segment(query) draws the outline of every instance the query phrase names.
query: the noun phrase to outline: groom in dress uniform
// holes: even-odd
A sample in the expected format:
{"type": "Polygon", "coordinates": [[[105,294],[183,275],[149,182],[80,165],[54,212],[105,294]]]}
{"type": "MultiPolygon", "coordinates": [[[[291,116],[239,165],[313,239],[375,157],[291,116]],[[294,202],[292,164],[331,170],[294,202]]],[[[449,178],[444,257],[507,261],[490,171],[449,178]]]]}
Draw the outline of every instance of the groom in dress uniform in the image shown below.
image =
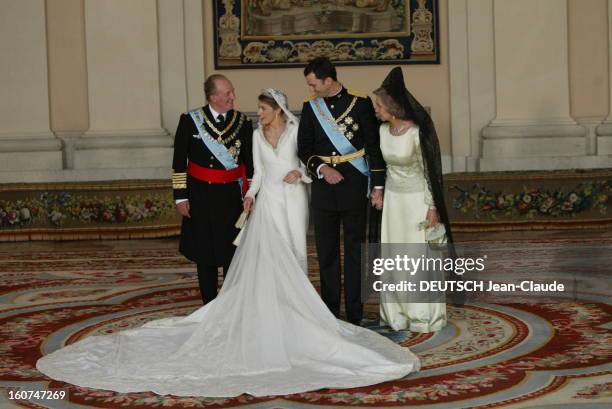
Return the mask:
{"type": "Polygon", "coordinates": [[[323,300],[334,315],[339,316],[341,285],[340,228],[342,224],[344,236],[344,290],[347,321],[357,325],[361,322],[363,311],[361,299],[361,246],[366,240],[366,223],[369,192],[375,197],[382,194],[385,167],[379,144],[379,124],[369,97],[347,89],[337,81],[336,69],[327,58],[319,57],[310,62],[303,71],[312,96],[303,104],[298,135],[298,155],[313,176],[312,193],[312,203],[317,253],[320,266],[321,294],[323,300]]]}
{"type": "Polygon", "coordinates": [[[217,296],[217,268],[222,267],[225,276],[236,247],[232,243],[239,231],[234,226],[242,211],[242,200],[248,186],[247,179],[253,174],[252,153],[252,124],[245,114],[233,109],[235,95],[232,83],[225,76],[216,74],[208,77],[204,85],[204,90],[208,105],[193,110],[181,115],[175,138],[173,164],[173,189],[177,211],[183,216],[179,250],[185,257],[197,264],[198,281],[203,302],[207,303],[217,296]]]}

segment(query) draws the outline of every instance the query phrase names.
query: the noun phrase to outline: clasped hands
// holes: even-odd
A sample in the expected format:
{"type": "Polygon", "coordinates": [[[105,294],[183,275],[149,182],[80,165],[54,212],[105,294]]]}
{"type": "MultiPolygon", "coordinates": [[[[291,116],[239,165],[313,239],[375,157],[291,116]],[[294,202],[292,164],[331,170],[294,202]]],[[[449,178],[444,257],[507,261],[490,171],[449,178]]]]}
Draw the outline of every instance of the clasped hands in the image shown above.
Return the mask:
{"type": "Polygon", "coordinates": [[[383,206],[384,197],[383,190],[382,188],[374,188],[371,193],[370,199],[371,201],[371,205],[377,209],[377,210],[381,210],[383,206]]]}

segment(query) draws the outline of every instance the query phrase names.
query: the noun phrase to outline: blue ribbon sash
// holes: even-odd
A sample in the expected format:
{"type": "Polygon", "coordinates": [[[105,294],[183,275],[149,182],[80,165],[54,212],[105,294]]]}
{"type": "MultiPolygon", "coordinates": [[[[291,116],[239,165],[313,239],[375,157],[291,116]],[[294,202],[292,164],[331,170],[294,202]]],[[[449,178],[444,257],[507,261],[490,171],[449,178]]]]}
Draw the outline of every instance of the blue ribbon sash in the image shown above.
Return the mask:
{"type": "Polygon", "coordinates": [[[199,133],[199,137],[208,149],[228,171],[237,167],[238,167],[238,163],[230,153],[224,144],[220,143],[210,136],[210,135],[206,130],[204,124],[204,116],[205,114],[202,108],[199,108],[188,112],[194,122],[199,133]]]}
{"type": "MultiPolygon", "coordinates": [[[[318,121],[326,134],[334,146],[341,155],[346,155],[356,152],[357,150],[348,140],[339,128],[327,106],[322,98],[318,97],[309,102],[318,121]]],[[[349,163],[365,176],[369,178],[370,174],[369,168],[364,156],[349,161],[349,163]]]]}

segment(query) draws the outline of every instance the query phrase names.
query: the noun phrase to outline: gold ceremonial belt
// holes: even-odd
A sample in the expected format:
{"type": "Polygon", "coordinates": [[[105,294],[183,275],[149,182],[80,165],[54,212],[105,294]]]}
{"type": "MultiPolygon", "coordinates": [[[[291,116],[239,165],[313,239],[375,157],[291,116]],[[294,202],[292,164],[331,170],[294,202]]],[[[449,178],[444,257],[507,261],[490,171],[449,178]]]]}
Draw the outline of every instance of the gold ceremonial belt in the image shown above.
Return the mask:
{"type": "Polygon", "coordinates": [[[340,163],[347,162],[365,155],[365,148],[355,152],[347,155],[319,156],[318,157],[328,164],[332,164],[332,165],[340,163]]]}

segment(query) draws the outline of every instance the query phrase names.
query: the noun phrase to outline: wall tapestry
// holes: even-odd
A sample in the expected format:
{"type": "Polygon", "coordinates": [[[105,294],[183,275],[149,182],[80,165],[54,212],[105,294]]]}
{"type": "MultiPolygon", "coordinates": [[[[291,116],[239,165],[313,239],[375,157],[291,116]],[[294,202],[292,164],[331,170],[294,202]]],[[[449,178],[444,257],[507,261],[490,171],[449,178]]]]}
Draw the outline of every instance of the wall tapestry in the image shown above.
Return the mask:
{"type": "Polygon", "coordinates": [[[339,65],[396,64],[439,64],[438,0],[214,0],[215,69],[290,67],[302,66],[317,56],[326,56],[339,65]]]}

